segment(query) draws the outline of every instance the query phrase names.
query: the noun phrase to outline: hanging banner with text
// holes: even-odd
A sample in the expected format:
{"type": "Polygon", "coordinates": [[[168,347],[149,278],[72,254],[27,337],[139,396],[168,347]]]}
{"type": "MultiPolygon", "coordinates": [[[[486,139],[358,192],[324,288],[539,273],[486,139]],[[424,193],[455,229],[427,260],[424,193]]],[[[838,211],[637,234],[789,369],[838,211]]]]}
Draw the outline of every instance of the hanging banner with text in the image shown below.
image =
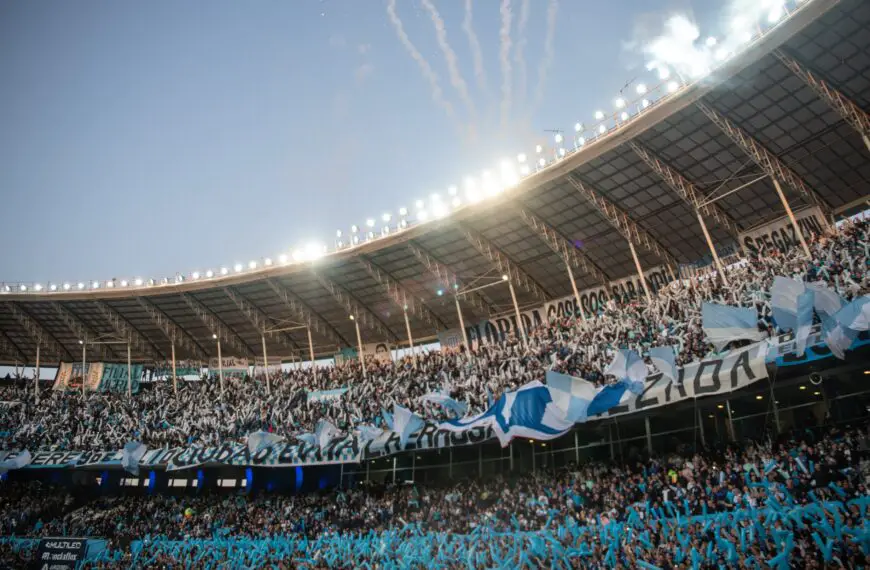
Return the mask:
{"type": "Polygon", "coordinates": [[[73,363],[61,363],[57,370],[53,388],[57,390],[76,389],[81,390],[83,376],[86,377],[85,388],[89,391],[95,391],[99,386],[102,375],[102,363],[87,363],[84,375],[82,373],[82,362],[75,362],[73,363]]]}
{"type": "Polygon", "coordinates": [[[209,360],[209,370],[210,374],[218,374],[220,367],[218,364],[222,364],[222,372],[225,377],[243,377],[247,375],[249,371],[249,362],[247,358],[231,357],[222,357],[220,363],[216,357],[209,360]]]}
{"type": "MultiPolygon", "coordinates": [[[[764,225],[740,234],[738,239],[746,254],[754,254],[763,255],[775,251],[782,253],[801,246],[797,234],[788,217],[786,216],[764,225]]],[[[816,206],[795,213],[795,217],[806,241],[809,242],[811,234],[822,234],[826,225],[821,209],[816,206]]]]}
{"type": "Polygon", "coordinates": [[[143,370],[143,365],[139,364],[133,364],[129,367],[125,364],[121,364],[103,363],[101,378],[98,389],[102,392],[107,392],[126,393],[128,388],[128,372],[130,377],[130,387],[133,394],[138,393],[143,370]]]}

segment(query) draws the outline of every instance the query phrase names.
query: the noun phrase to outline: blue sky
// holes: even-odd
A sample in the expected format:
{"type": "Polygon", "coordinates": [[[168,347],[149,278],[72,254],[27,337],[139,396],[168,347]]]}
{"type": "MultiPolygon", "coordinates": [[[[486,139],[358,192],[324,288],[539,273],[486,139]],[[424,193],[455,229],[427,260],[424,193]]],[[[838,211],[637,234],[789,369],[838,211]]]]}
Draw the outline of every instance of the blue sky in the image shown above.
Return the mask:
{"type": "Polygon", "coordinates": [[[504,105],[500,1],[474,1],[473,28],[480,44],[487,89],[478,80],[463,21],[465,12],[463,0],[433,0],[469,96],[464,100],[454,86],[429,13],[420,0],[398,0],[396,11],[408,36],[439,79],[440,88],[455,117],[433,101],[431,85],[399,39],[383,0],[328,0],[169,2],[11,2],[0,2],[0,188],[5,243],[0,250],[0,281],[51,281],[163,276],[278,255],[311,240],[330,242],[336,232],[462,181],[465,175],[495,166],[500,158],[533,149],[545,129],[570,128],[578,120],[590,121],[596,108],[610,108],[618,90],[631,78],[644,74],[642,56],[625,46],[674,12],[690,13],[703,23],[711,17],[713,0],[558,1],[550,64],[543,82],[540,78],[548,32],[548,0],[531,0],[524,33],[518,32],[523,0],[511,0],[509,105],[504,105]],[[521,44],[527,72],[523,83],[517,51],[521,44]]]}

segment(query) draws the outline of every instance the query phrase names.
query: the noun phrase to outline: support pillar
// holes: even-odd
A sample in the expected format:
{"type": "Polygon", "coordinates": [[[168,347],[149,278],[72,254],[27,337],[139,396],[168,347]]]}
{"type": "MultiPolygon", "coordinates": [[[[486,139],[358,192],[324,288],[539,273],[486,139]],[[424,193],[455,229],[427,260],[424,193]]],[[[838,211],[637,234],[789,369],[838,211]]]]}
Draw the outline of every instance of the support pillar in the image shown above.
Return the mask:
{"type": "Polygon", "coordinates": [[[264,367],[266,379],[267,394],[271,394],[271,383],[269,373],[269,368],[265,335],[261,334],[262,349],[263,351],[264,367]]]}
{"type": "Polygon", "coordinates": [[[647,301],[650,305],[652,303],[652,299],[650,291],[645,278],[633,243],[629,240],[630,251],[632,255],[639,279],[641,283],[645,293],[647,301]]]}
{"type": "Polygon", "coordinates": [[[479,445],[477,446],[478,450],[478,475],[481,480],[483,477],[483,468],[482,449],[483,445],[479,445]]]}
{"type": "Polygon", "coordinates": [[[779,182],[777,178],[771,177],[772,182],[789,218],[791,223],[794,228],[803,249],[808,259],[812,258],[810,251],[800,228],[793,213],[789,203],[782,190],[779,182]]]}
{"type": "Polygon", "coordinates": [[[178,396],[177,381],[176,357],[175,350],[175,344],[173,339],[171,346],[172,370],[172,378],[174,395],[177,397],[178,396]]]}
{"type": "Polygon", "coordinates": [[[713,243],[706,224],[700,212],[701,211],[696,212],[698,220],[701,226],[705,239],[713,257],[714,263],[723,281],[727,286],[728,280],[721,262],[713,243]]]}
{"type": "Polygon", "coordinates": [[[579,448],[579,441],[578,432],[575,428],[574,435],[575,460],[575,463],[579,466],[580,461],[579,448]]]}
{"type": "Polygon", "coordinates": [[[359,361],[361,365],[362,369],[362,375],[365,380],[366,377],[366,370],[364,358],[363,343],[362,344],[361,334],[358,322],[356,318],[353,318],[355,326],[356,334],[358,342],[359,361]]]}
{"type": "Polygon", "coordinates": [[[696,411],[699,427],[699,433],[702,446],[703,447],[707,446],[706,445],[705,431],[703,421],[703,416],[701,410],[698,408],[696,411]]]}
{"type": "Polygon", "coordinates": [[[577,308],[580,314],[582,320],[586,321],[586,317],[582,308],[581,301],[577,286],[570,263],[566,263],[567,271],[574,296],[577,308]]]}
{"type": "Polygon", "coordinates": [[[38,339],[36,349],[36,368],[35,372],[34,393],[36,402],[38,403],[40,394],[39,392],[40,370],[40,349],[41,339],[38,339]]]}
{"type": "Polygon", "coordinates": [[[224,382],[224,378],[222,362],[221,343],[219,337],[217,340],[218,366],[220,387],[221,393],[221,398],[223,398],[225,389],[224,382]]]}
{"type": "Polygon", "coordinates": [[[730,404],[730,400],[726,400],[726,407],[727,421],[726,426],[728,433],[728,438],[730,442],[735,442],[736,438],[732,416],[732,412],[730,404]]]}
{"type": "MultiPolygon", "coordinates": [[[[307,332],[309,348],[309,354],[311,362],[312,369],[315,382],[317,381],[317,369],[315,360],[315,356],[313,344],[312,335],[310,326],[307,327],[307,332]]],[[[301,368],[301,362],[300,365],[301,368]]]]}
{"type": "Polygon", "coordinates": [[[397,462],[397,458],[394,454],[392,464],[392,480],[395,485],[396,482],[396,474],[397,462]]]}
{"type": "Polygon", "coordinates": [[[514,458],[513,447],[512,442],[510,442],[508,448],[509,446],[509,469],[512,473],[514,470],[514,458]]]}
{"type": "Polygon", "coordinates": [[[648,453],[652,456],[653,452],[652,437],[649,416],[644,417],[645,425],[645,431],[647,446],[648,453]]]}
{"type": "Polygon", "coordinates": [[[132,397],[132,375],[131,352],[131,346],[129,340],[127,343],[127,370],[128,374],[127,383],[127,392],[128,398],[132,397]]]}
{"type": "Polygon", "coordinates": [[[613,438],[612,427],[614,427],[610,424],[608,424],[608,437],[610,452],[611,461],[615,461],[615,450],[613,438]]]}
{"type": "Polygon", "coordinates": [[[418,365],[417,361],[417,357],[414,345],[411,329],[407,312],[406,308],[403,312],[405,325],[408,338],[409,345],[414,361],[414,367],[416,370],[418,365]]]}
{"type": "Polygon", "coordinates": [[[465,343],[466,349],[470,355],[471,347],[469,343],[466,328],[465,328],[463,316],[458,296],[455,299],[456,308],[458,316],[460,328],[461,329],[464,343],[465,343]]]}
{"type": "Polygon", "coordinates": [[[86,356],[87,336],[81,341],[82,343],[82,395],[86,397],[86,384],[87,376],[86,372],[87,368],[86,363],[86,356]]]}
{"type": "Polygon", "coordinates": [[[528,341],[527,334],[524,327],[521,316],[514,288],[512,282],[508,280],[509,289],[514,307],[517,321],[517,325],[522,339],[525,346],[528,346],[528,341]]]}
{"type": "Polygon", "coordinates": [[[781,427],[778,407],[776,401],[773,384],[773,381],[768,377],[769,387],[769,396],[771,400],[771,404],[773,412],[775,428],[778,436],[782,432],[781,427]]]}

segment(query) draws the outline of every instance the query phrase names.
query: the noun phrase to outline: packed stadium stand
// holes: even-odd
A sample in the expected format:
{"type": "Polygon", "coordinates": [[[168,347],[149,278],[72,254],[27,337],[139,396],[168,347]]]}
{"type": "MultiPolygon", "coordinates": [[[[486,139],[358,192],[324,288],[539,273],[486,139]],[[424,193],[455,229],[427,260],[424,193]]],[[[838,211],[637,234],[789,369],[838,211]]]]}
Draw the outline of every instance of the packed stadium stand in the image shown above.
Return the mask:
{"type": "Polygon", "coordinates": [[[863,568],[869,565],[870,388],[870,220],[866,220],[870,183],[870,35],[870,4],[861,0],[788,2],[789,13],[702,79],[638,99],[633,111],[578,128],[573,148],[543,156],[510,188],[432,220],[408,211],[380,230],[354,228],[327,252],[309,251],[166,278],[131,277],[92,282],[0,284],[0,361],[16,370],[0,383],[0,563],[9,567],[104,568],[863,568]],[[57,369],[54,380],[40,380],[39,369],[57,369]]]}

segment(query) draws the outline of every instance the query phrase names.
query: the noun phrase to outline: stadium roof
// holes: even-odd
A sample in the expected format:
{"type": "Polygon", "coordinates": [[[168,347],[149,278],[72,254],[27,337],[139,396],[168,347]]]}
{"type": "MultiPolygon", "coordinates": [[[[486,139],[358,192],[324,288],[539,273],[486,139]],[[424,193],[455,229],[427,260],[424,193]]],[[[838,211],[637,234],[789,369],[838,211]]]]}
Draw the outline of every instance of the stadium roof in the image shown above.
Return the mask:
{"type": "MultiPolygon", "coordinates": [[[[816,204],[831,214],[845,213],[867,202],[870,190],[870,33],[870,3],[860,0],[812,0],[701,81],[683,87],[622,122],[494,198],[456,210],[447,217],[413,225],[383,237],[332,252],[313,262],[280,264],[196,280],[149,284],[49,291],[10,285],[0,293],[0,362],[34,363],[38,341],[43,364],[81,359],[80,339],[131,338],[134,361],[168,360],[174,339],[177,357],[199,359],[217,356],[215,336],[220,337],[223,356],[262,356],[262,330],[292,329],[265,335],[269,356],[308,355],[308,324],[318,356],[331,356],[338,347],[357,346],[354,314],[364,342],[406,343],[405,304],[414,340],[431,339],[439,329],[459,328],[451,286],[472,287],[480,276],[510,274],[521,307],[571,295],[566,258],[581,290],[635,274],[627,237],[631,237],[643,268],[694,262],[710,253],[691,200],[720,198],[703,210],[712,239],[720,248],[734,243],[738,233],[785,215],[770,175],[775,174],[793,210],[816,204]]],[[[512,310],[508,286],[494,286],[461,300],[466,324],[512,310]]],[[[125,360],[126,346],[103,343],[89,348],[88,360],[125,360]]]]}

